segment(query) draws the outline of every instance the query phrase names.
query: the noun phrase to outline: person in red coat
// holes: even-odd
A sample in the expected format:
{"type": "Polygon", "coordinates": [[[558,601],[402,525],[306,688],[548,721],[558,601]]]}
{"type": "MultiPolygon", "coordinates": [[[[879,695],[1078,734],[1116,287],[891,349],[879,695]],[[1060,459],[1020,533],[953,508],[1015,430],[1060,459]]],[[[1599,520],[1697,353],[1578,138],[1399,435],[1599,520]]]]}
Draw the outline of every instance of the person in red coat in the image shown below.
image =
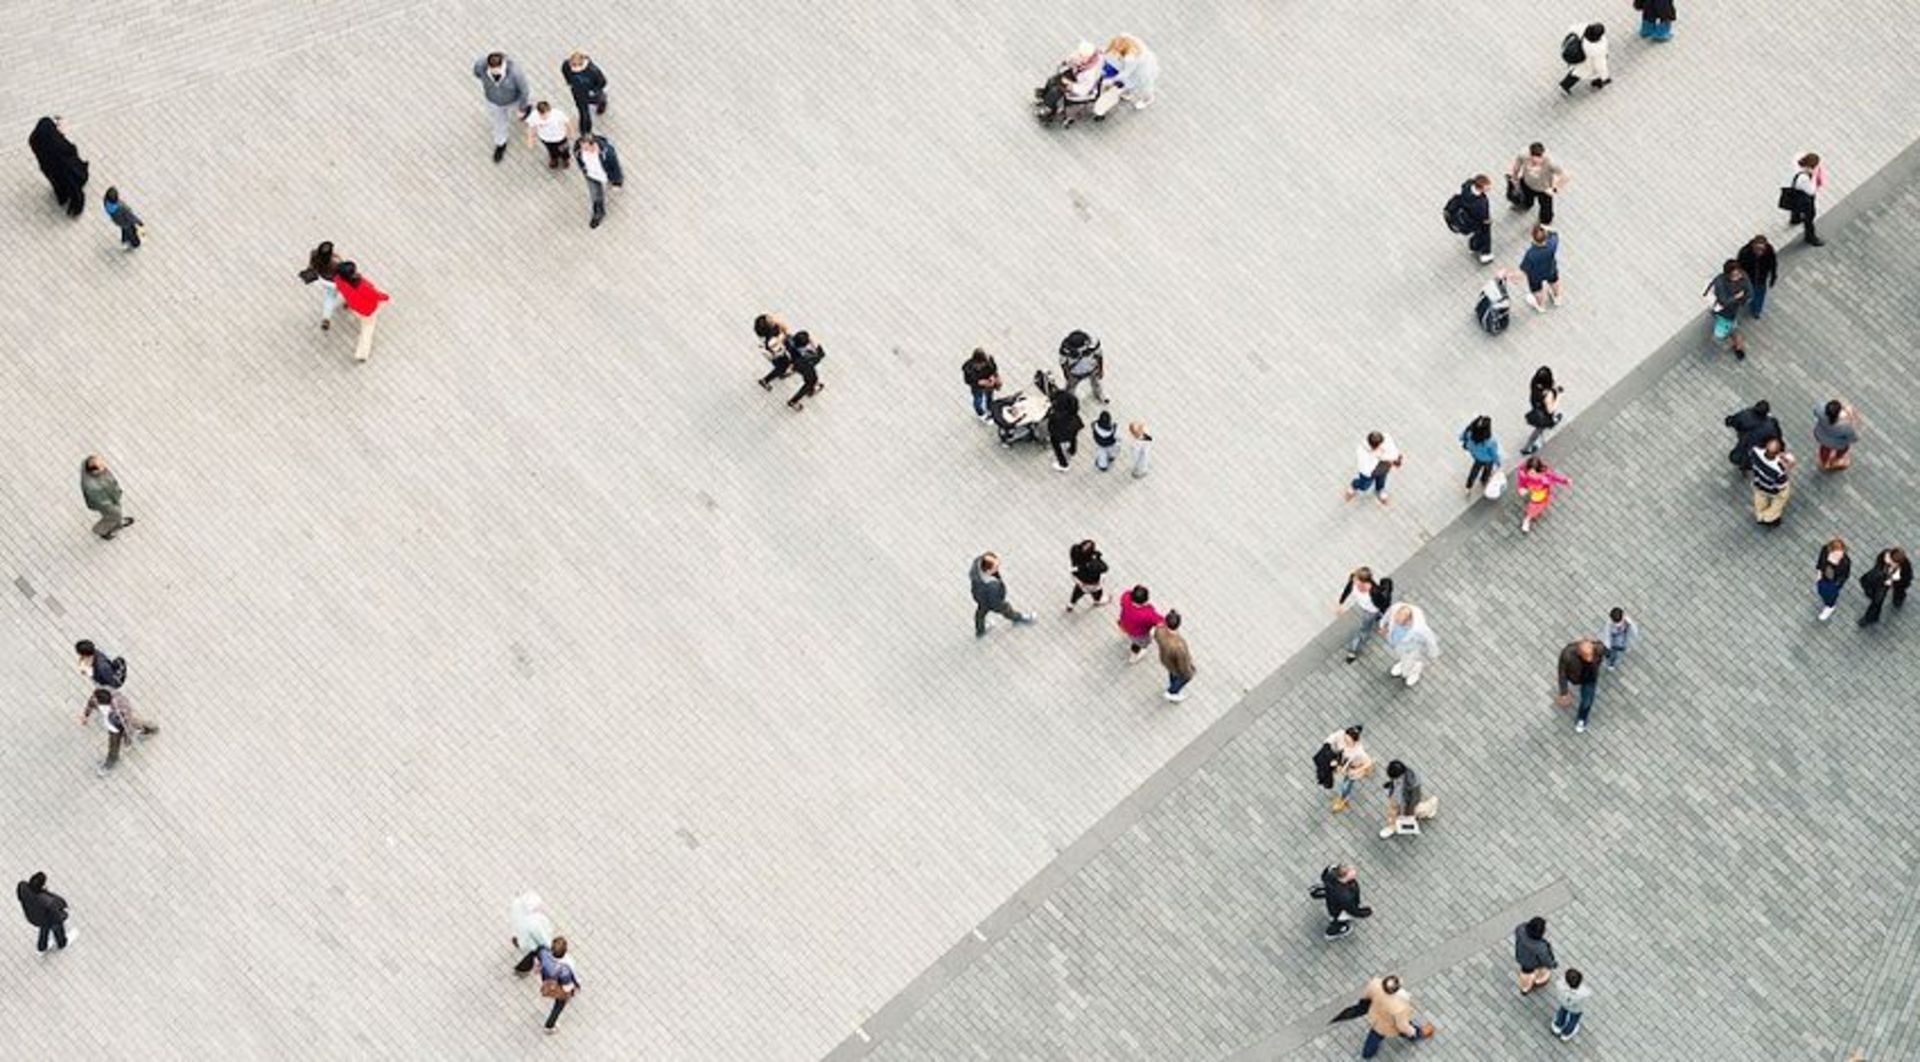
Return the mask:
{"type": "Polygon", "coordinates": [[[358,273],[356,263],[347,261],[339,264],[334,281],[336,287],[347,307],[360,318],[361,324],[354,354],[355,361],[362,362],[368,359],[377,319],[376,314],[381,304],[391,297],[380,290],[369,280],[358,273]]]}

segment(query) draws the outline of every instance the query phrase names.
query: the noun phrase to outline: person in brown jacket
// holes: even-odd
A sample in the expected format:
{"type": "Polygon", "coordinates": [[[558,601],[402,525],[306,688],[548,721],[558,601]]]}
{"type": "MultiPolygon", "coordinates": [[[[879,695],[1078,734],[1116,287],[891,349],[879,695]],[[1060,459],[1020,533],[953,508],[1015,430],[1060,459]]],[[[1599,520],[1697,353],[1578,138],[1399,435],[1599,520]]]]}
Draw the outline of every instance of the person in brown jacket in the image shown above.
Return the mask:
{"type": "Polygon", "coordinates": [[[1390,974],[1372,979],[1366,985],[1365,998],[1368,1002],[1367,1020],[1371,1026],[1360,1054],[1363,1059],[1374,1058],[1384,1040],[1396,1035],[1414,1041],[1431,1038],[1438,1029],[1431,1021],[1416,1022],[1413,1018],[1413,1005],[1409,994],[1405,992],[1397,975],[1390,974]]]}
{"type": "Polygon", "coordinates": [[[1163,697],[1170,702],[1181,702],[1187,697],[1184,689],[1194,676],[1195,669],[1185,638],[1177,632],[1183,619],[1177,610],[1170,610],[1165,616],[1162,624],[1153,629],[1152,636],[1158,647],[1159,659],[1168,672],[1168,685],[1163,697]]]}

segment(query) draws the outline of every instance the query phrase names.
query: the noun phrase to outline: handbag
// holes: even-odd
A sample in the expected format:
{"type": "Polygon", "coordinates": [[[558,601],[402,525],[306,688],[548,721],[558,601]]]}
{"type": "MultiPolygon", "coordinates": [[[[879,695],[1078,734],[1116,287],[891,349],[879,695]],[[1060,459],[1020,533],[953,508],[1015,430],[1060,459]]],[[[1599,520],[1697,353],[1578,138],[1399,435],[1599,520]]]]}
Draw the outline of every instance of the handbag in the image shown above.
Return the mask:
{"type": "Polygon", "coordinates": [[[1497,500],[1503,496],[1505,485],[1505,477],[1495,476],[1489,476],[1484,491],[1484,497],[1489,500],[1497,500]]]}
{"type": "Polygon", "coordinates": [[[1808,212],[1807,201],[1812,198],[1810,194],[1791,186],[1784,186],[1780,190],[1777,202],[1778,208],[1788,212],[1796,217],[1808,212]]]}

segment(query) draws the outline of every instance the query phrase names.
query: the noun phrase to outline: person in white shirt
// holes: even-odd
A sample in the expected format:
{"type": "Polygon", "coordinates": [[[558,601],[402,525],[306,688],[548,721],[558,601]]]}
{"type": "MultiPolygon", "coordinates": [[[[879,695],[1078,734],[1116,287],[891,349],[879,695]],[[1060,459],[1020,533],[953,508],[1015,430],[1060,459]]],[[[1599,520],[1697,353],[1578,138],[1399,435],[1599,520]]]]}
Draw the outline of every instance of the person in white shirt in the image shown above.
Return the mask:
{"type": "Polygon", "coordinates": [[[546,101],[539,101],[525,119],[528,146],[532,147],[536,137],[547,149],[549,169],[561,169],[568,165],[569,145],[572,138],[571,124],[568,115],[554,108],[546,101]]]}
{"type": "Polygon", "coordinates": [[[1344,499],[1350,501],[1359,493],[1373,491],[1379,504],[1384,505],[1390,504],[1386,490],[1389,473],[1403,463],[1404,456],[1389,436],[1378,431],[1367,434],[1364,444],[1356,448],[1356,475],[1344,492],[1344,499]]]}

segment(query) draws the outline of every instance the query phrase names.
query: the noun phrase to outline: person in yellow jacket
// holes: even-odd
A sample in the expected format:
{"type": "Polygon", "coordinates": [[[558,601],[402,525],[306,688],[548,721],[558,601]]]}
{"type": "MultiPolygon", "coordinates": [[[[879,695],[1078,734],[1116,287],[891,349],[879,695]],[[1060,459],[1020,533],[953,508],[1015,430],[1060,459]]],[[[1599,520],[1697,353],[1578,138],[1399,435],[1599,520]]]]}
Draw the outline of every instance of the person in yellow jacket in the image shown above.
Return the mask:
{"type": "Polygon", "coordinates": [[[1431,1038],[1438,1029],[1431,1021],[1414,1021],[1411,997],[1404,989],[1397,975],[1389,974],[1382,977],[1371,979],[1366,986],[1365,997],[1368,1003],[1367,1019],[1370,1026],[1361,1054],[1363,1060],[1375,1057],[1382,1043],[1390,1037],[1398,1036],[1415,1041],[1431,1038]]]}

